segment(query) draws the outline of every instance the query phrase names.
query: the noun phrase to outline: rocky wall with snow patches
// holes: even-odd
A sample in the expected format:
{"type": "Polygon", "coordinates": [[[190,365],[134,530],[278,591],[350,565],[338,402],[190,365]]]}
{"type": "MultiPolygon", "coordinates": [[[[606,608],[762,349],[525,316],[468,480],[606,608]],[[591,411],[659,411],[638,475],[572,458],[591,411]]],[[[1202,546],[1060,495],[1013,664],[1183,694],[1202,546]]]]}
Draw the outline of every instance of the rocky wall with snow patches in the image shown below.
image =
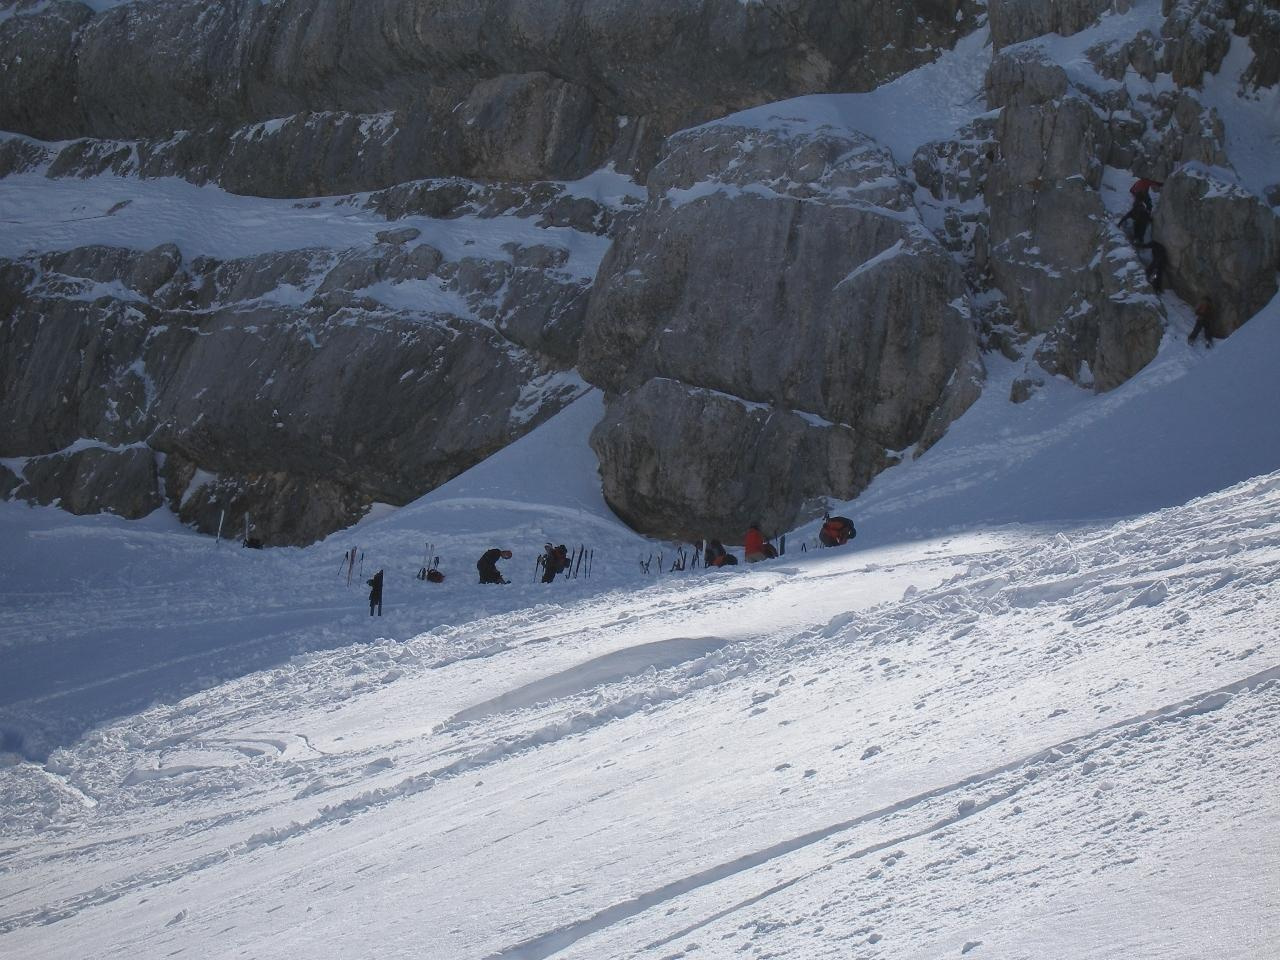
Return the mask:
{"type": "MultiPolygon", "coordinates": [[[[898,7],[871,0],[771,0],[767,4],[722,0],[697,4],[656,0],[621,5],[608,0],[566,4],[527,0],[239,0],[211,5],[201,0],[145,0],[109,6],[96,15],[75,0],[9,0],[10,15],[0,25],[0,129],[55,141],[83,137],[144,142],[138,149],[152,155],[183,130],[183,147],[167,152],[166,166],[198,178],[216,170],[236,189],[258,182],[242,170],[246,158],[281,160],[314,174],[312,192],[370,189],[403,179],[444,175],[524,179],[579,176],[609,159],[624,167],[644,168],[661,138],[676,129],[755,104],[812,92],[868,89],[926,61],[975,25],[974,14],[960,0],[928,0],[898,7]]],[[[308,187],[287,177],[275,190],[308,187]]]]}
{"type": "Polygon", "coordinates": [[[203,257],[187,262],[172,245],[143,253],[121,248],[84,247],[2,263],[0,267],[0,451],[23,477],[13,493],[37,503],[55,502],[74,513],[109,511],[134,518],[169,501],[181,518],[208,532],[241,529],[247,513],[255,537],[271,544],[308,543],[357,520],[373,502],[405,503],[484,458],[581,395],[582,383],[553,358],[559,339],[575,340],[585,302],[586,282],[563,270],[564,250],[513,246],[507,259],[447,259],[408,230],[364,250],[301,249],[230,260],[203,257]],[[426,315],[397,303],[434,300],[441,306],[426,315]]]}
{"type": "Polygon", "coordinates": [[[353,522],[375,502],[406,503],[512,441],[593,385],[606,394],[606,415],[592,437],[607,502],[637,530],[664,537],[737,539],[753,519],[777,533],[861,492],[885,468],[929,449],[980,395],[992,355],[1020,365],[1009,400],[1029,403],[1051,377],[1097,393],[1121,388],[1164,350],[1202,296],[1214,300],[1221,334],[1234,332],[1274,295],[1280,256],[1274,103],[1280,84],[1280,0],[928,0],[899,6],[866,0],[479,2],[452,0],[0,0],[0,382],[0,492],[35,502],[138,516],[162,502],[205,532],[250,514],[267,543],[306,543],[353,522]],[[1138,178],[1157,180],[1152,227],[1139,238],[1120,220],[1138,178]],[[1151,239],[1168,259],[1159,291],[1151,239]]]}

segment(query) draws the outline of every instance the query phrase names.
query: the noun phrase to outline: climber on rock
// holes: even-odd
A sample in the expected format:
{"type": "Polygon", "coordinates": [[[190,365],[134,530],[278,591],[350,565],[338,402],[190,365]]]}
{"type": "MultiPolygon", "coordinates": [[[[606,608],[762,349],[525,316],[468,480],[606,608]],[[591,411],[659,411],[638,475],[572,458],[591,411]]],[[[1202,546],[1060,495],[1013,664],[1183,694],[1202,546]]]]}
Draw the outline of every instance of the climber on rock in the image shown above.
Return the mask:
{"type": "Polygon", "coordinates": [[[1163,187],[1163,182],[1147,178],[1140,178],[1131,186],[1130,191],[1135,203],[1139,203],[1145,206],[1149,214],[1152,209],[1152,202],[1150,191],[1153,187],[1159,189],[1163,187]]]}
{"type": "Polygon", "coordinates": [[[1133,204],[1128,212],[1118,222],[1121,226],[1127,221],[1132,221],[1132,236],[1135,246],[1141,246],[1144,242],[1147,230],[1151,221],[1150,209],[1148,204],[1144,204],[1142,200],[1135,198],[1133,204]]]}
{"type": "Polygon", "coordinates": [[[1163,244],[1153,240],[1144,246],[1151,252],[1151,262],[1146,268],[1146,276],[1156,293],[1162,292],[1164,271],[1167,265],[1167,251],[1163,244]]]}
{"type": "Polygon", "coordinates": [[[1193,344],[1202,331],[1207,348],[1212,348],[1216,335],[1215,331],[1216,321],[1215,312],[1212,300],[1207,296],[1203,296],[1199,302],[1195,310],[1196,323],[1187,340],[1189,344],[1193,344]]]}

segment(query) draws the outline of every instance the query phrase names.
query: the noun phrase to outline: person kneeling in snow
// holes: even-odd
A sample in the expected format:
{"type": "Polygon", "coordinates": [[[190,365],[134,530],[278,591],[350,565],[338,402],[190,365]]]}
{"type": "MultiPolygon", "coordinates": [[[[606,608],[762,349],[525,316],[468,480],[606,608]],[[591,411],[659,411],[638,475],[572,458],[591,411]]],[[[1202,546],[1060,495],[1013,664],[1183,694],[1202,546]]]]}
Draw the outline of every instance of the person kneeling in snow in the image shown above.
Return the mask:
{"type": "Polygon", "coordinates": [[[477,568],[480,576],[480,584],[505,584],[510,582],[503,577],[497,568],[496,564],[499,559],[509,559],[513,556],[511,550],[502,550],[498,548],[492,548],[483,554],[477,564],[477,568]]]}
{"type": "Polygon", "coordinates": [[[704,564],[706,568],[737,565],[737,559],[734,555],[730,554],[719,540],[708,540],[704,552],[704,564]]]}
{"type": "Polygon", "coordinates": [[[762,560],[776,558],[777,554],[776,550],[763,536],[758,525],[752,523],[744,538],[744,555],[747,562],[754,563],[762,560]]]}
{"type": "Polygon", "coordinates": [[[842,516],[831,517],[827,516],[819,533],[819,539],[823,546],[832,547],[846,544],[848,540],[856,536],[856,532],[853,522],[847,518],[842,516]]]}

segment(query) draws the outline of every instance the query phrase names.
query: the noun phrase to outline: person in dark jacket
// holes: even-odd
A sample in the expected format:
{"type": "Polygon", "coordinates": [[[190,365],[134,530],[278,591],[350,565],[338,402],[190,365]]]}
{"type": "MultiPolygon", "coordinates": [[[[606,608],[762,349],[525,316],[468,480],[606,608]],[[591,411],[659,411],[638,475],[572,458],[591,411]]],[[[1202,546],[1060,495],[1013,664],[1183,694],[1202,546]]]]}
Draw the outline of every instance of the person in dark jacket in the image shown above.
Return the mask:
{"type": "Polygon", "coordinates": [[[819,532],[819,539],[823,546],[832,547],[846,544],[856,533],[853,522],[848,518],[841,516],[832,517],[828,516],[824,521],[823,525],[819,532]]]}
{"type": "Polygon", "coordinates": [[[477,564],[477,568],[480,576],[480,584],[505,584],[510,582],[502,576],[496,565],[499,559],[509,559],[513,556],[511,551],[497,548],[492,548],[483,554],[477,564]]]}
{"type": "Polygon", "coordinates": [[[704,552],[704,564],[707,568],[737,565],[737,558],[726,550],[721,541],[712,539],[707,542],[704,552]]]}
{"type": "Polygon", "coordinates": [[[1121,226],[1127,221],[1132,221],[1132,234],[1134,245],[1140,245],[1144,243],[1146,233],[1151,221],[1151,216],[1149,205],[1136,198],[1128,213],[1123,216],[1118,222],[1121,226]]]}
{"type": "Polygon", "coordinates": [[[1191,345],[1202,332],[1207,346],[1211,349],[1216,335],[1215,331],[1216,319],[1213,304],[1209,297],[1205,296],[1200,301],[1195,310],[1196,322],[1187,342],[1191,345]]]}
{"type": "Polygon", "coordinates": [[[370,611],[370,616],[374,615],[375,605],[378,617],[382,615],[382,603],[383,591],[384,571],[380,569],[367,583],[370,587],[369,599],[370,611]]]}
{"type": "Polygon", "coordinates": [[[544,571],[541,582],[548,583],[553,582],[557,574],[567,571],[570,565],[569,553],[566,545],[562,544],[553,548],[547,543],[544,555],[544,571]]]}
{"type": "Polygon", "coordinates": [[[1146,276],[1156,293],[1162,292],[1164,271],[1167,265],[1167,251],[1163,244],[1153,240],[1145,246],[1151,251],[1151,263],[1146,269],[1146,276]]]}

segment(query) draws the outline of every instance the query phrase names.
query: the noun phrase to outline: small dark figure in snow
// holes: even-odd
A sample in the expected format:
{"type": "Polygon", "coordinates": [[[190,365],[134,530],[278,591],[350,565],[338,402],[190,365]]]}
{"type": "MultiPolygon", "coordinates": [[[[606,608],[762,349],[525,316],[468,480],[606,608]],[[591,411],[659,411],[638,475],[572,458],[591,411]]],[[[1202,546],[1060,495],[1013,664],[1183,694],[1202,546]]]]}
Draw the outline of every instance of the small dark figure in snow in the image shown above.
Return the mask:
{"type": "Polygon", "coordinates": [[[777,557],[776,549],[765,539],[758,525],[753,523],[749,528],[744,538],[744,556],[747,562],[752,563],[777,557]]]}
{"type": "Polygon", "coordinates": [[[737,565],[737,558],[726,550],[721,541],[712,539],[707,542],[704,552],[704,564],[707,568],[737,565]]]}
{"type": "Polygon", "coordinates": [[[382,605],[384,572],[380,569],[367,583],[370,587],[369,599],[370,611],[370,616],[374,616],[374,611],[376,606],[378,616],[382,616],[382,605]]]}
{"type": "Polygon", "coordinates": [[[1146,276],[1156,293],[1162,292],[1164,271],[1167,265],[1167,251],[1163,244],[1153,240],[1147,246],[1151,253],[1151,262],[1146,269],[1146,276]]]}
{"type": "Polygon", "coordinates": [[[1132,221],[1132,235],[1135,245],[1143,244],[1151,219],[1149,200],[1144,204],[1142,200],[1135,198],[1134,202],[1129,211],[1118,222],[1121,226],[1127,221],[1132,221]]]}
{"type": "Polygon", "coordinates": [[[1144,205],[1149,214],[1152,209],[1152,202],[1149,191],[1153,188],[1160,189],[1164,186],[1162,182],[1147,178],[1140,178],[1131,186],[1130,191],[1136,202],[1144,205]]]}
{"type": "Polygon", "coordinates": [[[1215,337],[1215,312],[1212,302],[1209,297],[1205,296],[1200,301],[1195,310],[1196,322],[1194,327],[1188,338],[1188,343],[1192,344],[1203,331],[1206,346],[1212,348],[1215,337]]]}
{"type": "Polygon", "coordinates": [[[426,570],[425,577],[424,579],[428,582],[435,583],[442,583],[445,579],[444,574],[437,568],[433,567],[426,570]]]}
{"type": "Polygon", "coordinates": [[[567,546],[562,544],[553,548],[547,543],[544,555],[544,572],[542,578],[543,583],[553,582],[557,574],[568,570],[571,563],[567,546]]]}
{"type": "Polygon", "coordinates": [[[848,518],[841,516],[833,517],[829,516],[824,519],[824,523],[819,532],[819,540],[823,546],[832,547],[846,544],[848,540],[856,536],[856,532],[853,522],[848,518]]]}
{"type": "Polygon", "coordinates": [[[481,584],[506,584],[510,582],[502,576],[496,565],[499,559],[509,559],[513,556],[511,551],[497,548],[492,548],[485,552],[477,563],[481,584]]]}

